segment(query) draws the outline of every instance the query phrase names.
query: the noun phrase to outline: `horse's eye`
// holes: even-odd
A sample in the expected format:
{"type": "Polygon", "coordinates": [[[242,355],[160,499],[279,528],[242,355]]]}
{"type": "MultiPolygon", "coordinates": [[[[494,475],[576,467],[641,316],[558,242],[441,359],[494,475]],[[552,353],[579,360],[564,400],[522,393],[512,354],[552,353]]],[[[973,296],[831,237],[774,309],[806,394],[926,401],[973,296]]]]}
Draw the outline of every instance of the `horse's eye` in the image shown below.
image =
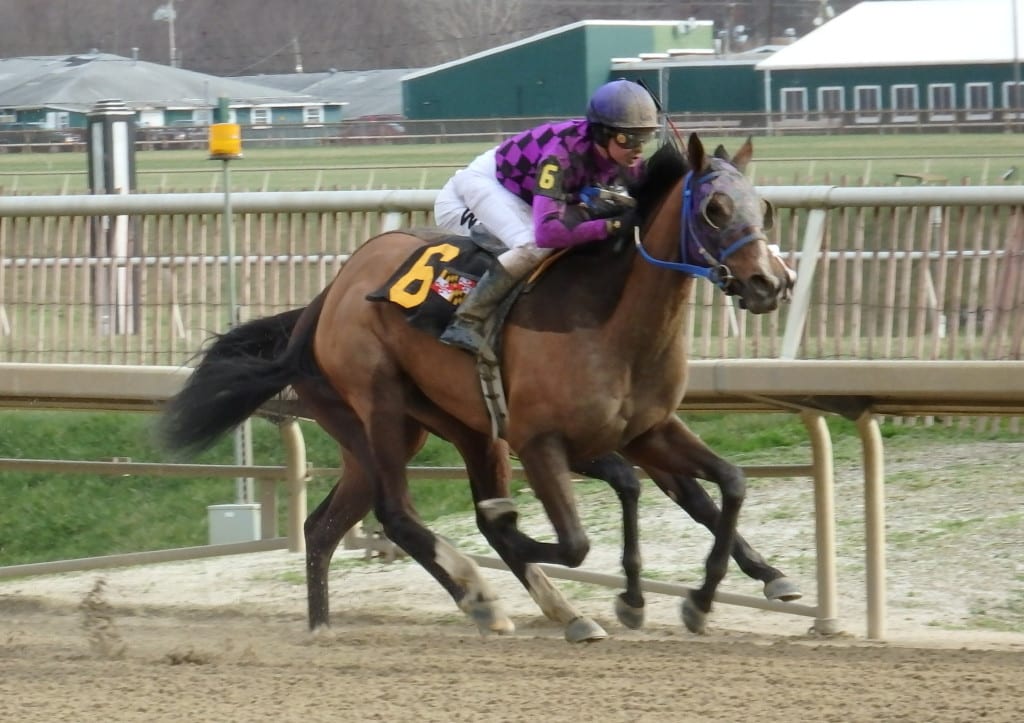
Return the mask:
{"type": "Polygon", "coordinates": [[[765,230],[771,230],[775,223],[775,209],[772,203],[765,199],[761,199],[763,218],[762,228],[765,230]]]}
{"type": "Polygon", "coordinates": [[[727,195],[715,193],[708,198],[702,207],[702,215],[704,222],[714,230],[721,230],[727,226],[732,213],[732,202],[727,195]]]}

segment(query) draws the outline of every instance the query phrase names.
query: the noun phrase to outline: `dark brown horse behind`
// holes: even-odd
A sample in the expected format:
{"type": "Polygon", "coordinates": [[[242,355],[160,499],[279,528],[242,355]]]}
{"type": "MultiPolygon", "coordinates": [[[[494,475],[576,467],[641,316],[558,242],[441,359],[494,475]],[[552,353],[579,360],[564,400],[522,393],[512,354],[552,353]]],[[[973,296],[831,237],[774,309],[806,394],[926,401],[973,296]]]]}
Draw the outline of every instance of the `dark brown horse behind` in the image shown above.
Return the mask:
{"type": "Polygon", "coordinates": [[[217,364],[201,363],[162,417],[165,437],[173,449],[206,447],[286,386],[291,384],[317,421],[341,443],[345,472],[332,492],[306,522],[310,625],[327,624],[326,566],[343,534],[373,508],[387,535],[429,571],[484,631],[507,632],[513,629],[473,562],[421,525],[410,502],[404,466],[431,431],[451,441],[465,458],[481,531],[549,617],[564,624],[570,641],[602,637],[603,631],[572,608],[533,562],[579,566],[590,548],[574,505],[571,470],[618,451],[659,480],[709,479],[720,487],[723,504],[713,523],[714,542],[706,561],[704,583],[683,603],[686,627],[700,632],[735,543],[737,518],[746,489],[741,471],[710,451],[674,414],[685,390],[684,318],[695,275],[706,276],[753,313],[771,312],[792,285],[792,274],[769,250],[763,232],[768,210],[742,172],[752,153],[749,140],[731,161],[723,152],[707,156],[697,136],[691,136],[686,160],[668,146],[652,157],[644,184],[634,190],[643,246],[602,245],[575,252],[550,270],[543,282],[514,306],[502,336],[502,364],[509,414],[506,440],[517,455],[557,534],[554,544],[533,540],[517,530],[517,515],[509,500],[507,448],[489,439],[490,426],[472,359],[408,325],[397,307],[366,300],[422,241],[409,233],[389,232],[370,240],[354,254],[330,286],[303,311],[280,354],[222,356],[217,364]]]}

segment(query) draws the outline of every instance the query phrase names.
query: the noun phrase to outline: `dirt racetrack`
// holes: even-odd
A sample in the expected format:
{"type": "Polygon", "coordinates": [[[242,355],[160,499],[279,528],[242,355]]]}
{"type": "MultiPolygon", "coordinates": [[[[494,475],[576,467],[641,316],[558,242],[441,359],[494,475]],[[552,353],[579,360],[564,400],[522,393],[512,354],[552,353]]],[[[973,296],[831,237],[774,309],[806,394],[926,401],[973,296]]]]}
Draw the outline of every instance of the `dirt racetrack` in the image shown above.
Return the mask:
{"type": "MultiPolygon", "coordinates": [[[[611,614],[614,590],[558,581],[568,598],[607,629],[610,639],[581,647],[568,645],[507,571],[484,570],[518,628],[515,637],[481,639],[434,580],[409,559],[383,565],[354,551],[338,553],[331,571],[332,629],[314,636],[306,631],[303,555],[279,551],[85,573],[73,573],[0,581],[0,722],[66,721],[387,721],[693,722],[1021,721],[1024,677],[1024,532],[1019,501],[1024,493],[1024,443],[992,443],[930,450],[926,458],[906,455],[890,441],[888,453],[888,643],[865,641],[862,490],[855,470],[839,470],[836,483],[840,612],[844,635],[825,639],[807,634],[811,619],[719,605],[713,610],[708,636],[693,637],[680,626],[677,598],[649,594],[645,630],[626,631],[611,614]]],[[[741,524],[751,542],[804,587],[805,602],[814,603],[813,531],[805,480],[772,480],[752,485],[741,524]]],[[[698,580],[709,537],[659,494],[645,495],[642,513],[645,570],[651,578],[683,582],[698,580]]],[[[586,567],[599,571],[618,571],[620,530],[615,496],[603,488],[581,492],[581,512],[594,542],[586,567]]],[[[487,552],[470,515],[440,519],[434,527],[469,552],[487,552]]],[[[756,596],[760,587],[732,568],[722,589],[756,596]]],[[[550,534],[540,514],[523,506],[522,525],[532,535],[550,534]]]]}
{"type": "Polygon", "coordinates": [[[450,721],[766,721],[1020,721],[1024,636],[945,633],[876,644],[850,635],[824,639],[804,634],[808,622],[718,607],[720,623],[704,638],[687,634],[671,615],[656,614],[643,631],[626,631],[607,615],[594,614],[612,637],[599,643],[571,647],[558,629],[520,601],[509,605],[519,630],[509,638],[480,638],[420,570],[405,562],[359,574],[374,584],[354,580],[352,594],[336,600],[333,628],[316,636],[306,632],[300,593],[276,594],[294,588],[272,571],[298,556],[282,552],[251,555],[248,563],[228,558],[8,582],[0,590],[0,719],[14,721],[450,721]],[[250,590],[225,605],[222,588],[234,585],[228,567],[245,569],[250,590]],[[204,596],[201,587],[220,585],[221,591],[204,596]],[[169,603],[152,605],[143,590],[169,603]],[[260,565],[269,573],[261,578],[252,574],[260,565]],[[387,590],[390,603],[377,596],[387,590]]]}
{"type": "Polygon", "coordinates": [[[193,611],[149,612],[115,617],[120,644],[107,652],[89,644],[76,611],[6,603],[1,607],[0,698],[5,720],[18,721],[531,721],[883,721],[1019,721],[1024,652],[1007,650],[928,649],[723,632],[697,639],[676,630],[657,629],[581,647],[568,646],[547,625],[504,639],[482,639],[462,624],[367,614],[348,615],[326,635],[310,636],[298,617],[193,611]]]}

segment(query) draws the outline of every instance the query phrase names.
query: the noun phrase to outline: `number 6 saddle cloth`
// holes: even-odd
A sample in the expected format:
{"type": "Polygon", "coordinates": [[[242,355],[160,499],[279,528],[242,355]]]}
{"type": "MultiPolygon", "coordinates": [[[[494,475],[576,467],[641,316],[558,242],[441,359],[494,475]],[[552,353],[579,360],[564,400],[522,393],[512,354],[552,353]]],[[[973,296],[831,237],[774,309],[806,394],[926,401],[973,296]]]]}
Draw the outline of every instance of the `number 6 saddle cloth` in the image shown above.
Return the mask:
{"type": "Polygon", "coordinates": [[[437,337],[444,331],[458,306],[476,285],[481,277],[497,263],[496,255],[507,249],[491,235],[478,234],[474,236],[441,235],[439,231],[418,229],[409,232],[429,242],[413,252],[383,286],[365,297],[371,301],[390,301],[403,309],[407,320],[414,327],[437,337]]]}

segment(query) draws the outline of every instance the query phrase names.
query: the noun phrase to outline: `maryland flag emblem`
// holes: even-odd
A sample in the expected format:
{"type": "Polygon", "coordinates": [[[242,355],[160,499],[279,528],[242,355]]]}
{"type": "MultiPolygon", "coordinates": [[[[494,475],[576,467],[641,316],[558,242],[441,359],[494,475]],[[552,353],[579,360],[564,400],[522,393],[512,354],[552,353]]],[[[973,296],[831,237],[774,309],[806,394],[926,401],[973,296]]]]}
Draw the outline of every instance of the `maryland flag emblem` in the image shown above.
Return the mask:
{"type": "Polygon", "coordinates": [[[454,306],[458,306],[462,303],[466,296],[477,284],[478,280],[467,277],[458,272],[445,268],[435,279],[431,287],[431,291],[447,301],[454,306]]]}

